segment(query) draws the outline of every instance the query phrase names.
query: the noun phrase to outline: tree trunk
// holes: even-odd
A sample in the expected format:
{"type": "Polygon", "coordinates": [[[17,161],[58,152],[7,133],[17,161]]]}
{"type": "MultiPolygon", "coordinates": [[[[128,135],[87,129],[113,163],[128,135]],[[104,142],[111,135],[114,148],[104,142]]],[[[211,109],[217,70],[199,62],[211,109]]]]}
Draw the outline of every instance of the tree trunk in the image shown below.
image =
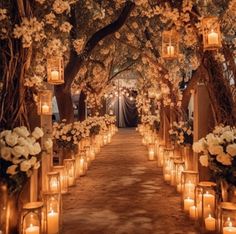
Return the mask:
{"type": "Polygon", "coordinates": [[[78,120],[81,121],[85,120],[86,116],[86,104],[85,102],[86,98],[86,94],[82,91],[81,91],[79,99],[78,116],[78,120]]]}

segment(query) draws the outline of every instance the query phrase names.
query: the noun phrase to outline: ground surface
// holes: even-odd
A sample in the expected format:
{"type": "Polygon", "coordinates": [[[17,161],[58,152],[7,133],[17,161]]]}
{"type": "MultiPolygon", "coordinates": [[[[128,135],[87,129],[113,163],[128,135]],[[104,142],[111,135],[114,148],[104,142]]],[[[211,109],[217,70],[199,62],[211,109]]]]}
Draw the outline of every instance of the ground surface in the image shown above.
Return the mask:
{"type": "Polygon", "coordinates": [[[147,149],[141,143],[141,137],[132,129],[120,129],[118,133],[113,138],[112,143],[103,147],[101,152],[91,166],[86,176],[79,179],[76,186],[71,188],[69,194],[63,196],[63,227],[62,234],[197,234],[194,224],[190,222],[187,216],[182,212],[180,202],[180,196],[176,193],[174,188],[164,183],[162,175],[161,169],[156,167],[156,162],[147,160],[147,149]]]}

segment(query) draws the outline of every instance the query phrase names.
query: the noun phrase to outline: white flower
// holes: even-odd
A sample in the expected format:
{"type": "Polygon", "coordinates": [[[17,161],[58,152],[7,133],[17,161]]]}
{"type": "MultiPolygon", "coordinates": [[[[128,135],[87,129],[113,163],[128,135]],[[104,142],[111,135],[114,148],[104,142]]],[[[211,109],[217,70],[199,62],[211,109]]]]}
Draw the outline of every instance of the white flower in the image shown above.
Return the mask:
{"type": "Polygon", "coordinates": [[[230,142],[234,140],[234,135],[233,131],[225,131],[220,137],[221,140],[227,140],[225,141],[230,142]]]}
{"type": "Polygon", "coordinates": [[[18,158],[22,156],[25,156],[23,157],[28,158],[29,152],[28,147],[24,146],[17,146],[13,147],[11,151],[14,156],[18,158]]]}
{"type": "Polygon", "coordinates": [[[41,152],[41,148],[39,143],[37,142],[31,145],[28,145],[29,153],[31,155],[36,155],[40,153],[41,152]]]}
{"type": "Polygon", "coordinates": [[[60,31],[67,33],[69,33],[72,27],[72,26],[69,22],[65,22],[60,26],[59,30],[60,28],[60,31]]]}
{"type": "Polygon", "coordinates": [[[216,160],[224,165],[228,166],[231,165],[232,165],[231,159],[232,159],[230,155],[228,154],[223,153],[219,155],[216,157],[216,160]]]}
{"type": "Polygon", "coordinates": [[[227,146],[226,151],[226,152],[232,156],[236,156],[236,144],[231,144],[227,146]]]}
{"type": "Polygon", "coordinates": [[[30,161],[28,160],[24,160],[26,161],[21,162],[20,166],[20,170],[23,172],[27,172],[31,167],[32,166],[30,161]]]}
{"type": "Polygon", "coordinates": [[[218,145],[219,144],[219,140],[218,139],[214,134],[211,133],[206,136],[207,144],[210,145],[218,145]]]}
{"type": "Polygon", "coordinates": [[[37,127],[36,127],[32,133],[32,136],[36,139],[37,139],[41,138],[44,134],[41,128],[37,127]]]}
{"type": "Polygon", "coordinates": [[[208,167],[209,163],[208,162],[208,155],[201,155],[199,159],[200,162],[202,166],[207,167],[208,167]]]}
{"type": "Polygon", "coordinates": [[[12,175],[18,174],[17,173],[16,168],[17,170],[18,166],[19,165],[12,165],[8,167],[6,173],[12,175]]]}
{"type": "Polygon", "coordinates": [[[9,146],[13,146],[17,144],[18,136],[17,134],[13,132],[13,133],[8,134],[5,136],[5,140],[6,142],[9,146]]]}
{"type": "Polygon", "coordinates": [[[2,138],[11,133],[11,131],[9,130],[5,130],[0,133],[0,138],[2,138]]]}
{"type": "Polygon", "coordinates": [[[30,134],[28,130],[25,126],[23,126],[19,127],[14,128],[14,130],[13,131],[19,135],[19,136],[24,137],[24,138],[29,136],[30,134]]]}
{"type": "Polygon", "coordinates": [[[195,142],[194,143],[192,147],[194,152],[199,153],[204,151],[205,149],[205,142],[204,138],[200,139],[199,141],[195,142]]]}
{"type": "Polygon", "coordinates": [[[37,160],[37,158],[35,157],[33,157],[29,160],[27,161],[32,164],[30,165],[33,166],[36,164],[37,160]]]}
{"type": "Polygon", "coordinates": [[[4,160],[9,161],[11,160],[11,148],[9,147],[2,147],[1,150],[1,155],[0,155],[4,160]]]}
{"type": "Polygon", "coordinates": [[[223,153],[223,147],[219,145],[210,145],[208,149],[211,155],[218,155],[223,153]]]}
{"type": "Polygon", "coordinates": [[[52,148],[53,144],[52,140],[49,138],[48,139],[44,141],[44,146],[47,151],[48,151],[52,148]]]}

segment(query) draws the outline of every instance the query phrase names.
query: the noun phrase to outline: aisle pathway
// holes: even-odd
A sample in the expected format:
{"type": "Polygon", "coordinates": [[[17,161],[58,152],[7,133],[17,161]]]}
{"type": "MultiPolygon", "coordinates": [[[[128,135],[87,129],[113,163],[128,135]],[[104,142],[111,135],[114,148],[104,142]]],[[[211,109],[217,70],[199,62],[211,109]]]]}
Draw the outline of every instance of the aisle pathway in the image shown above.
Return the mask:
{"type": "Polygon", "coordinates": [[[63,227],[62,234],[195,234],[199,233],[194,228],[194,224],[192,224],[181,210],[180,203],[180,196],[176,194],[174,188],[164,183],[163,180],[161,170],[157,168],[155,162],[147,160],[147,149],[141,143],[141,138],[137,132],[133,129],[120,129],[118,133],[113,138],[111,143],[105,146],[92,164],[88,172],[87,176],[80,178],[76,186],[70,189],[70,194],[63,196],[63,227]]]}

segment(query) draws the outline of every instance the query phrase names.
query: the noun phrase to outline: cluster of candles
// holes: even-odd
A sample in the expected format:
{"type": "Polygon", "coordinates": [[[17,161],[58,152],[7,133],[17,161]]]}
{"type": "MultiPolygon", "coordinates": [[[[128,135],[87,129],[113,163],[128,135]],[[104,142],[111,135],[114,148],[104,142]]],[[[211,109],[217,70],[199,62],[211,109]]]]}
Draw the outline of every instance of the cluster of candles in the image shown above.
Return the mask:
{"type": "Polygon", "coordinates": [[[101,147],[111,142],[111,138],[117,131],[117,127],[114,125],[110,125],[109,130],[94,137],[89,138],[81,140],[78,146],[78,153],[73,157],[69,159],[64,159],[63,165],[53,166],[53,170],[47,174],[47,191],[43,193],[43,202],[35,202],[27,203],[23,208],[21,219],[21,234],[40,234],[44,233],[49,234],[58,234],[60,229],[61,205],[61,196],[68,192],[68,188],[75,185],[78,178],[85,175],[91,163],[95,158],[96,154],[100,152],[101,147]]]}
{"type": "Polygon", "coordinates": [[[162,168],[164,180],[169,184],[176,187],[176,191],[181,194],[183,211],[189,216],[191,220],[198,222],[201,229],[201,233],[210,232],[210,233],[231,234],[236,234],[236,204],[228,202],[226,203],[219,202],[220,200],[216,192],[218,188],[214,182],[204,181],[199,182],[199,172],[188,169],[192,166],[185,163],[185,161],[181,151],[175,149],[175,147],[165,147],[165,146],[160,139],[157,134],[151,131],[149,126],[145,125],[139,125],[137,129],[143,137],[141,142],[148,147],[148,156],[149,160],[157,160],[157,166],[162,168]]]}

